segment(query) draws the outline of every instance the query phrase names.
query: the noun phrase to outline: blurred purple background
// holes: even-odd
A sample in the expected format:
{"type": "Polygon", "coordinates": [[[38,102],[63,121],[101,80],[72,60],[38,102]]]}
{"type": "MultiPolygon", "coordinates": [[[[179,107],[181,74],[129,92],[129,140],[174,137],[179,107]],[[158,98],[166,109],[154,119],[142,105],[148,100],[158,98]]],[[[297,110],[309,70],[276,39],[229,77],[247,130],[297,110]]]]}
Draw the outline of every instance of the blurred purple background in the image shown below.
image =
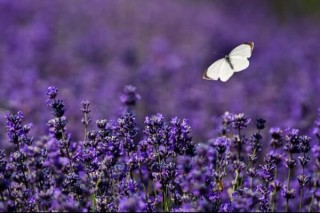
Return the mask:
{"type": "Polygon", "coordinates": [[[45,103],[47,86],[53,85],[59,88],[59,98],[65,100],[67,107],[68,127],[75,137],[84,132],[80,120],[82,116],[80,109],[82,99],[91,101],[93,119],[104,118],[115,119],[122,111],[119,97],[125,85],[130,84],[135,85],[142,98],[136,109],[138,120],[141,125],[145,116],[161,112],[168,118],[174,116],[187,118],[191,124],[194,138],[199,141],[206,140],[214,135],[214,118],[220,116],[224,111],[243,112],[253,119],[262,117],[268,121],[268,127],[273,126],[285,127],[290,126],[308,130],[313,123],[320,103],[319,95],[320,87],[320,54],[319,1],[292,1],[288,2],[278,1],[118,1],[0,1],[0,83],[1,137],[6,137],[4,127],[4,113],[9,110],[13,112],[19,109],[25,113],[25,122],[32,122],[35,126],[33,133],[47,134],[46,122],[51,116],[45,103]],[[206,81],[202,79],[203,71],[215,60],[222,57],[238,44],[249,41],[255,42],[255,47],[249,68],[243,72],[237,73],[226,83],[215,81],[206,81]]]}

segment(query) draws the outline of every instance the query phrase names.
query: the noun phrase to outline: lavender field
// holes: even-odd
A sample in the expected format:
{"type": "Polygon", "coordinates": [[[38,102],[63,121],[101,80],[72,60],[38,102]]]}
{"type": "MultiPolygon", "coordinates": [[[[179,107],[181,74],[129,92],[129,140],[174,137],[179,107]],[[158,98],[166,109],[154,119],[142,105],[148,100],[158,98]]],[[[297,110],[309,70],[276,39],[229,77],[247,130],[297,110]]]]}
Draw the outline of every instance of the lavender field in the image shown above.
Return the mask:
{"type": "Polygon", "coordinates": [[[280,1],[207,1],[114,1],[61,1],[46,1],[34,0],[18,1],[0,0],[0,212],[26,211],[31,212],[74,211],[79,212],[205,212],[293,212],[320,212],[320,52],[320,27],[320,3],[316,1],[292,1],[288,4],[280,1]],[[203,73],[214,61],[225,56],[237,45],[251,41],[255,44],[249,67],[244,71],[234,74],[227,82],[203,80],[203,73]]]}

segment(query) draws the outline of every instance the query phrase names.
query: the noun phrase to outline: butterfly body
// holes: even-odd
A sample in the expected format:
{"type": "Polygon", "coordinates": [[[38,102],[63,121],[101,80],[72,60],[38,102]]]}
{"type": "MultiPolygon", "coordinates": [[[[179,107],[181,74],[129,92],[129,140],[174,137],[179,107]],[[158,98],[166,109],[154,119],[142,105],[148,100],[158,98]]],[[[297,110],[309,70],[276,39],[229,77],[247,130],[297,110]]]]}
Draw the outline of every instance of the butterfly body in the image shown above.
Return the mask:
{"type": "Polygon", "coordinates": [[[249,43],[244,43],[239,45],[235,48],[227,55],[223,58],[216,61],[212,64],[208,68],[203,75],[203,78],[207,80],[217,80],[219,79],[224,82],[228,80],[233,74],[234,72],[238,72],[243,70],[247,68],[249,66],[249,62],[248,58],[250,58],[253,50],[254,44],[253,42],[247,42],[249,43]]]}
{"type": "Polygon", "coordinates": [[[232,64],[229,56],[227,55],[226,54],[225,58],[231,69],[234,70],[234,68],[232,64]]]}

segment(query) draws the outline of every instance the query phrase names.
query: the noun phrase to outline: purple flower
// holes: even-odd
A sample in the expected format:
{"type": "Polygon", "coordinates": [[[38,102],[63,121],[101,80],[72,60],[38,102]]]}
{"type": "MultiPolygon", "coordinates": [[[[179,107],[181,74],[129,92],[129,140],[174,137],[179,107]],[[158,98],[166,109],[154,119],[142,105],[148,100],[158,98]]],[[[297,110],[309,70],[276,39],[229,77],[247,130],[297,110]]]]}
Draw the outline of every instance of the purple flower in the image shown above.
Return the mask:
{"type": "Polygon", "coordinates": [[[276,149],[277,149],[283,146],[283,139],[284,141],[283,131],[279,128],[271,128],[269,132],[270,133],[272,138],[271,141],[271,146],[276,149]]]}
{"type": "Polygon", "coordinates": [[[11,143],[15,144],[17,148],[23,148],[24,145],[31,145],[34,139],[33,137],[29,137],[28,134],[32,126],[32,124],[30,124],[22,125],[23,114],[20,111],[15,114],[6,113],[7,123],[7,134],[11,143]]]}
{"type": "Polygon", "coordinates": [[[297,177],[299,185],[302,186],[306,186],[306,184],[308,184],[310,180],[310,177],[304,175],[300,175],[297,177]]]}
{"type": "Polygon", "coordinates": [[[274,172],[275,166],[271,165],[267,163],[266,164],[259,166],[261,167],[261,171],[258,173],[261,179],[262,179],[266,182],[269,183],[274,180],[274,172]]]}
{"type": "Polygon", "coordinates": [[[233,128],[237,130],[241,130],[247,127],[250,122],[250,119],[242,113],[238,113],[240,114],[235,114],[233,115],[232,124],[233,128]]]}
{"type": "Polygon", "coordinates": [[[64,137],[65,129],[67,128],[65,128],[68,122],[68,120],[64,117],[60,118],[54,118],[48,121],[47,125],[49,126],[49,134],[53,137],[54,137],[59,140],[63,138],[61,137],[64,137]]]}
{"type": "Polygon", "coordinates": [[[52,113],[54,116],[59,118],[63,116],[65,112],[65,108],[64,101],[60,100],[54,100],[50,103],[50,107],[52,107],[52,113]]]}
{"type": "Polygon", "coordinates": [[[261,151],[261,146],[262,148],[261,141],[262,137],[259,133],[256,133],[252,134],[249,140],[249,145],[250,149],[253,153],[257,153],[257,152],[261,151]]]}
{"type": "Polygon", "coordinates": [[[228,111],[224,113],[221,117],[221,133],[222,135],[226,135],[227,132],[230,131],[231,126],[233,122],[233,118],[234,114],[230,113],[228,111]]]}
{"type": "Polygon", "coordinates": [[[283,154],[280,154],[273,151],[270,151],[270,152],[266,154],[265,162],[274,164],[278,166],[283,160],[283,154]]]}
{"type": "Polygon", "coordinates": [[[265,128],[265,126],[266,120],[265,120],[261,118],[259,118],[258,120],[257,118],[256,124],[256,128],[259,130],[261,130],[265,128]]]}
{"type": "Polygon", "coordinates": [[[272,185],[275,191],[275,192],[279,192],[283,187],[283,185],[279,180],[275,180],[272,185]]]}
{"type": "Polygon", "coordinates": [[[300,138],[298,134],[299,134],[299,130],[297,129],[288,129],[286,130],[285,141],[284,150],[292,154],[297,153],[299,153],[301,151],[300,148],[300,138]]]}
{"type": "Polygon", "coordinates": [[[311,139],[309,136],[303,135],[305,136],[300,136],[300,142],[299,146],[302,153],[306,153],[310,151],[311,147],[310,145],[311,139]]]}
{"type": "Polygon", "coordinates": [[[151,117],[146,117],[145,120],[145,127],[144,132],[147,138],[148,143],[152,144],[153,145],[158,145],[165,144],[169,143],[168,136],[169,129],[168,125],[164,120],[164,118],[162,114],[158,114],[151,117]]]}
{"type": "Polygon", "coordinates": [[[270,204],[269,200],[271,191],[272,191],[272,187],[269,188],[261,185],[258,185],[256,190],[258,194],[259,198],[258,197],[260,204],[259,209],[263,212],[270,212],[270,204]]]}
{"type": "Polygon", "coordinates": [[[127,152],[131,152],[131,151],[135,150],[137,145],[135,141],[135,138],[138,134],[139,130],[137,126],[136,127],[135,116],[130,113],[126,113],[126,114],[121,116],[118,120],[118,127],[117,131],[119,132],[119,136],[123,138],[124,140],[123,145],[127,152]]]}
{"type": "Polygon", "coordinates": [[[283,189],[281,193],[284,198],[289,199],[294,199],[296,196],[295,190],[293,189],[287,189],[287,187],[283,187],[283,189]]]}
{"type": "Polygon", "coordinates": [[[105,119],[101,119],[103,120],[97,120],[96,123],[97,127],[102,130],[105,130],[106,126],[108,121],[105,119]]]}
{"type": "Polygon", "coordinates": [[[228,139],[229,138],[223,137],[219,137],[214,141],[213,145],[220,155],[222,155],[227,149],[229,147],[229,143],[230,143],[228,139]]]}
{"type": "Polygon", "coordinates": [[[232,202],[228,201],[229,202],[222,203],[220,206],[218,211],[221,212],[232,212],[234,211],[233,207],[232,202]]]}
{"type": "Polygon", "coordinates": [[[59,90],[55,87],[53,86],[49,86],[51,87],[48,87],[47,92],[48,97],[49,95],[49,99],[55,99],[57,95],[58,91],[59,90]]]}
{"type": "Polygon", "coordinates": [[[7,133],[11,143],[15,144],[19,146],[20,141],[21,143],[21,138],[23,135],[22,121],[23,117],[23,113],[19,111],[15,114],[6,113],[7,123],[6,122],[7,129],[7,133]]]}
{"type": "Polygon", "coordinates": [[[90,106],[90,102],[88,101],[82,101],[81,104],[82,105],[81,110],[83,113],[87,113],[87,114],[91,112],[90,106]]]}
{"type": "MultiPolygon", "coordinates": [[[[89,122],[90,124],[92,120],[88,115],[91,111],[90,106],[90,102],[88,101],[82,101],[81,104],[82,105],[81,110],[83,114],[84,112],[84,118],[81,119],[81,121],[85,126],[85,128],[88,128],[89,122]]],[[[84,136],[87,137],[87,135],[84,136]]]]}
{"type": "Polygon", "coordinates": [[[119,202],[119,206],[118,211],[121,212],[145,212],[146,210],[146,206],[145,202],[141,200],[141,199],[138,195],[134,195],[130,197],[122,197],[119,202]]]}
{"type": "Polygon", "coordinates": [[[131,85],[127,85],[124,89],[124,95],[121,96],[121,100],[124,104],[129,106],[137,104],[136,103],[136,101],[141,99],[140,95],[137,93],[136,89],[137,88],[131,85]]]}
{"type": "Polygon", "coordinates": [[[310,160],[310,158],[306,156],[299,156],[298,158],[300,162],[300,164],[303,166],[301,167],[305,167],[308,163],[310,160]]]}
{"type": "Polygon", "coordinates": [[[286,167],[289,168],[293,168],[297,165],[297,161],[294,159],[288,159],[287,157],[286,162],[286,167]]]}
{"type": "Polygon", "coordinates": [[[137,181],[131,179],[127,181],[125,180],[124,180],[120,183],[121,193],[122,194],[126,196],[127,197],[131,197],[136,193],[138,192],[138,185],[137,181]]]}
{"type": "Polygon", "coordinates": [[[185,155],[194,156],[195,154],[195,146],[192,139],[191,134],[191,128],[187,123],[186,119],[180,120],[176,117],[171,120],[170,124],[169,137],[170,143],[174,146],[173,150],[177,153],[181,155],[185,155]]]}
{"type": "Polygon", "coordinates": [[[126,107],[125,110],[126,112],[133,113],[133,109],[136,105],[138,100],[142,99],[141,98],[140,94],[138,94],[136,87],[135,87],[131,85],[126,85],[123,91],[123,95],[120,96],[121,101],[124,105],[126,107]]]}

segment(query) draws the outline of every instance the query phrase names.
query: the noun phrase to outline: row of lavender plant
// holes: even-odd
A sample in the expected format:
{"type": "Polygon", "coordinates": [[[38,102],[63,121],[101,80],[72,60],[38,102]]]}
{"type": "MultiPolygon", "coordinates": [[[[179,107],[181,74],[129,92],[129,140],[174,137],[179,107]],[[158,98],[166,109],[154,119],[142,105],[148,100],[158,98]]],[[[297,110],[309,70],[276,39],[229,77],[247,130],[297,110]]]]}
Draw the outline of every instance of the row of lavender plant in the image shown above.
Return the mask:
{"type": "Polygon", "coordinates": [[[54,117],[48,121],[49,135],[35,138],[29,135],[32,124],[23,124],[24,113],[6,113],[8,141],[14,145],[14,152],[7,154],[1,149],[0,156],[0,211],[82,211],[145,211],[149,212],[164,211],[217,211],[221,212],[240,211],[320,211],[319,200],[320,149],[319,143],[320,135],[320,115],[315,124],[314,134],[318,141],[312,141],[311,137],[299,134],[299,130],[289,128],[285,130],[278,128],[270,128],[271,141],[266,141],[265,119],[258,119],[255,124],[257,130],[251,134],[246,132],[248,125],[255,125],[243,114],[234,114],[226,112],[221,116],[220,134],[206,143],[195,143],[191,136],[191,128],[185,119],[173,118],[168,121],[160,114],[145,118],[143,131],[137,127],[133,109],[140,97],[134,86],[127,86],[121,99],[126,107],[126,111],[115,122],[104,119],[98,120],[92,125],[90,115],[90,103],[86,101],[82,102],[83,122],[83,141],[74,141],[68,132],[65,102],[57,97],[59,91],[54,87],[49,87],[47,93],[49,97],[47,102],[54,117]]]}

